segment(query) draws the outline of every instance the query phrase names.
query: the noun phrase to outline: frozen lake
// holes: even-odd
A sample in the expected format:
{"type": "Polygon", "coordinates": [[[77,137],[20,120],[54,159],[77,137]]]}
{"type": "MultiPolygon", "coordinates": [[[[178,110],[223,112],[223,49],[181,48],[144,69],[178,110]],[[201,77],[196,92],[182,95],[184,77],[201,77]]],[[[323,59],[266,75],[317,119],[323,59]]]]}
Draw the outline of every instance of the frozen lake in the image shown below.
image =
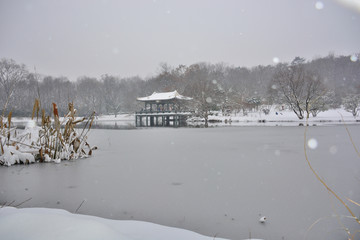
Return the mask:
{"type": "MultiPolygon", "coordinates": [[[[124,130],[108,130],[94,129],[90,135],[90,143],[99,147],[92,158],[60,163],[36,164],[25,166],[0,167],[0,204],[10,203],[14,206],[28,199],[21,207],[38,207],[61,208],[74,212],[83,203],[78,211],[80,213],[115,219],[130,219],[146,221],[192,230],[205,235],[233,239],[256,238],[301,240],[307,234],[307,239],[346,239],[346,235],[338,220],[351,230],[360,228],[352,219],[346,218],[349,214],[327,191],[316,179],[305,161],[303,145],[305,127],[221,127],[205,129],[185,128],[174,129],[170,128],[124,130]],[[259,223],[259,218],[264,215],[269,219],[265,224],[259,223]],[[321,220],[307,232],[312,224],[321,218],[321,220]]],[[[314,167],[325,181],[343,198],[348,197],[360,203],[360,160],[353,148],[344,126],[308,127],[308,139],[313,138],[314,149],[308,149],[308,155],[314,167]]],[[[348,126],[357,147],[360,147],[360,125],[348,126]]],[[[360,208],[347,202],[358,217],[360,208]]]]}

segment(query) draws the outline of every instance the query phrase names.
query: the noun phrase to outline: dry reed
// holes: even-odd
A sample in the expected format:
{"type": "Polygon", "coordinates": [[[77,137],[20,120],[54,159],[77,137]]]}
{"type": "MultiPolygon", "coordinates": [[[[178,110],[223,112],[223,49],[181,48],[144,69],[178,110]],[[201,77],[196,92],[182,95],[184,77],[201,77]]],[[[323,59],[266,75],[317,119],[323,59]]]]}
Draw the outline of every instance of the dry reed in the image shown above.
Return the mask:
{"type": "MultiPolygon", "coordinates": [[[[52,102],[53,110],[53,118],[45,113],[45,109],[40,109],[41,105],[39,99],[35,99],[32,114],[32,120],[36,117],[37,122],[42,125],[38,127],[36,126],[31,130],[26,129],[22,135],[17,136],[17,132],[15,127],[12,127],[12,112],[8,113],[7,122],[4,122],[4,118],[0,116],[0,150],[1,148],[0,164],[4,164],[5,162],[1,157],[4,157],[5,150],[12,146],[21,152],[31,153],[37,161],[41,162],[53,160],[55,161],[76,159],[91,156],[93,151],[97,147],[91,148],[87,141],[87,137],[94,119],[95,113],[93,113],[88,117],[80,118],[76,117],[76,110],[73,105],[73,103],[68,103],[68,113],[62,118],[60,118],[58,108],[56,104],[52,102]],[[80,131],[80,135],[78,132],[77,125],[85,122],[85,126],[80,131]],[[41,123],[39,123],[39,113],[41,110],[41,123]],[[33,135],[39,135],[36,137],[33,135]]],[[[10,151],[11,156],[15,154],[10,151]]]]}
{"type": "MultiPolygon", "coordinates": [[[[354,219],[360,225],[360,221],[358,217],[356,217],[354,213],[341,197],[333,190],[331,189],[323,179],[321,179],[319,175],[312,166],[312,165],[308,157],[306,144],[307,142],[308,119],[309,118],[306,118],[306,122],[304,134],[304,155],[307,163],[310,169],[315,176],[318,181],[326,188],[331,195],[332,195],[344,206],[351,216],[345,216],[352,219],[354,219]]],[[[348,240],[355,240],[355,235],[360,232],[360,230],[355,231],[352,235],[349,230],[349,229],[345,227],[342,223],[340,219],[338,219],[339,223],[343,229],[344,229],[348,236],[348,240]]],[[[346,125],[345,126],[351,142],[354,148],[358,155],[359,156],[360,156],[358,151],[354,143],[350,133],[346,125]]],[[[319,218],[318,220],[313,223],[307,231],[308,232],[319,222],[326,218],[319,218]]],[[[357,202],[354,201],[347,198],[347,200],[359,206],[360,206],[357,202]]]]}

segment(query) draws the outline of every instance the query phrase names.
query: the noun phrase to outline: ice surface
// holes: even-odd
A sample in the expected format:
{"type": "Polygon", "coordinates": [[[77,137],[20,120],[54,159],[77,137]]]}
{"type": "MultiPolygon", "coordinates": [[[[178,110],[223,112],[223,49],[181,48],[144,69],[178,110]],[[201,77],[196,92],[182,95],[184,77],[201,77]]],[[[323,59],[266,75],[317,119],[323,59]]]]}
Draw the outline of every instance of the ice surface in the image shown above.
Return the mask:
{"type": "MultiPolygon", "coordinates": [[[[309,169],[304,157],[304,127],[225,127],[202,129],[178,128],[159,128],[128,130],[94,130],[90,133],[89,142],[99,147],[92,158],[73,161],[63,161],[59,164],[38,164],[0,167],[0,204],[9,204],[13,201],[12,207],[30,198],[19,207],[40,207],[59,208],[74,212],[86,198],[78,213],[116,219],[152,222],[163,225],[187,229],[210,237],[215,236],[228,239],[244,239],[249,237],[265,239],[285,239],[302,240],[307,233],[307,239],[346,239],[346,235],[337,221],[337,214],[349,230],[359,229],[358,224],[345,216],[349,215],[316,179],[309,169]],[[266,224],[258,223],[261,216],[267,216],[266,224]],[[324,219],[308,231],[309,227],[320,218],[324,219]]],[[[359,159],[350,141],[344,125],[327,127],[309,127],[308,139],[316,139],[318,146],[314,149],[308,149],[308,156],[314,167],[322,178],[343,198],[347,197],[359,203],[360,197],[358,179],[360,179],[360,164],[359,159]]],[[[356,146],[360,146],[360,125],[348,125],[356,146]]],[[[349,203],[351,208],[358,214],[359,208],[349,203]]]]}

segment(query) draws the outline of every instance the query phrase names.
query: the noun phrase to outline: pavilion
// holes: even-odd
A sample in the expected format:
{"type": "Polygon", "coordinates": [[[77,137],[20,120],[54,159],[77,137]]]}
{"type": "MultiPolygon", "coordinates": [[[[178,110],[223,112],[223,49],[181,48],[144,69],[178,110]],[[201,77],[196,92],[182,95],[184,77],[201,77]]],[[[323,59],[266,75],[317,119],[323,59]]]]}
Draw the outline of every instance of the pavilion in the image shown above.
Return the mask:
{"type": "Polygon", "coordinates": [[[136,127],[144,127],[142,126],[151,127],[161,127],[170,126],[174,127],[185,126],[187,117],[192,115],[194,113],[188,110],[186,103],[193,99],[179,94],[176,90],[172,92],[164,92],[160,93],[154,92],[151,96],[137,98],[138,101],[143,102],[145,105],[143,109],[135,114],[136,127]]]}

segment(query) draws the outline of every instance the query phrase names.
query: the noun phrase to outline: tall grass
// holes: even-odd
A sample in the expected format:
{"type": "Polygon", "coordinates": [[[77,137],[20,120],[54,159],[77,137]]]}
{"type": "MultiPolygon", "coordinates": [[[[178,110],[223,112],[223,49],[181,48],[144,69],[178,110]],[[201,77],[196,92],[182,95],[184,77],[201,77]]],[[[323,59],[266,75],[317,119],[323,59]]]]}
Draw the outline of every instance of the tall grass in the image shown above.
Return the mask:
{"type": "Polygon", "coordinates": [[[12,127],[11,118],[12,120],[12,112],[9,113],[6,122],[3,121],[5,117],[0,117],[0,148],[1,146],[0,164],[10,165],[14,163],[27,163],[32,161],[24,161],[24,156],[21,154],[32,154],[35,160],[40,162],[68,160],[91,156],[93,151],[96,147],[91,148],[87,140],[87,136],[92,126],[94,120],[95,112],[87,117],[76,117],[76,110],[72,102],[68,104],[68,113],[63,117],[59,116],[57,105],[52,103],[53,108],[52,117],[46,114],[44,109],[41,109],[41,122],[39,119],[40,106],[41,106],[39,99],[35,99],[32,114],[33,126],[28,127],[20,134],[18,134],[16,127],[12,127]],[[82,129],[77,129],[76,124],[85,123],[82,129]],[[19,157],[12,157],[17,154],[19,157]],[[36,115],[36,124],[34,119],[36,115]]]}

